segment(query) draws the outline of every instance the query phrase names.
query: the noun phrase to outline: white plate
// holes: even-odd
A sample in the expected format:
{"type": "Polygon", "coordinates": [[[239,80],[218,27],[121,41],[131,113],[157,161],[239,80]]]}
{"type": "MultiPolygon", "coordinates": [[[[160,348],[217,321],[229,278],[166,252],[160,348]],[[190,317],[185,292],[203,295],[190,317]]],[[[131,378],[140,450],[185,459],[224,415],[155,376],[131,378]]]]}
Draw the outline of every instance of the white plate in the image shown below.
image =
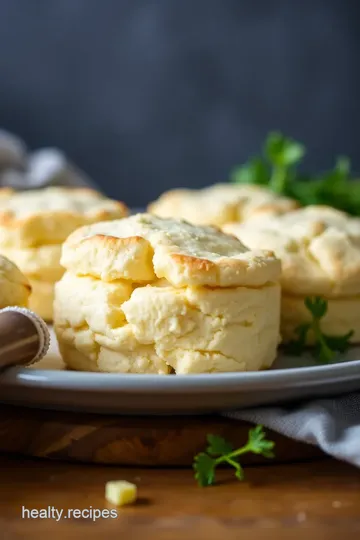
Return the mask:
{"type": "Polygon", "coordinates": [[[328,395],[333,395],[360,389],[360,349],[354,347],[340,362],[323,366],[317,366],[308,358],[293,358],[286,356],[280,356],[271,370],[258,372],[172,376],[94,373],[66,371],[57,351],[55,338],[53,338],[51,350],[41,362],[32,368],[13,368],[0,375],[0,394],[2,402],[45,408],[121,414],[182,414],[212,412],[328,395]]]}

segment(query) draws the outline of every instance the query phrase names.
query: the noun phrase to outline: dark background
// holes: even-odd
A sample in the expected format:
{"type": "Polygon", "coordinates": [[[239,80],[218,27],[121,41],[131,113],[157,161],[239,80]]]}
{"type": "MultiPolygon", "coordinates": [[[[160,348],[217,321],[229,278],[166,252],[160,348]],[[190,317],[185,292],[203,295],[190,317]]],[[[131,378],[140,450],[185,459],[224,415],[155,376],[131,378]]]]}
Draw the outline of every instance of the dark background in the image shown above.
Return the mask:
{"type": "Polygon", "coordinates": [[[257,151],[268,131],[276,128],[306,143],[309,148],[306,167],[313,171],[330,167],[337,153],[349,154],[359,173],[360,87],[360,2],[355,0],[7,0],[0,0],[0,125],[22,136],[32,148],[43,145],[60,147],[110,195],[125,199],[130,205],[142,205],[165,189],[180,186],[201,186],[226,179],[232,166],[257,151]]]}

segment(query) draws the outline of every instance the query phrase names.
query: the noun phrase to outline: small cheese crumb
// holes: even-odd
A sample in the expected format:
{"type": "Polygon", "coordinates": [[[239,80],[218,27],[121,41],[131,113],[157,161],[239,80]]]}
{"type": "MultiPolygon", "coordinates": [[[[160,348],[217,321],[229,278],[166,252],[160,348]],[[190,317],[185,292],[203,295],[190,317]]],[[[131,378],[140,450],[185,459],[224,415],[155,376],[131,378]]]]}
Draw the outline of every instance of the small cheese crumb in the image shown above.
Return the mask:
{"type": "Polygon", "coordinates": [[[137,496],[137,489],[136,485],[126,481],[111,481],[106,483],[105,490],[105,497],[107,501],[117,506],[121,506],[132,503],[136,500],[137,496]]]}

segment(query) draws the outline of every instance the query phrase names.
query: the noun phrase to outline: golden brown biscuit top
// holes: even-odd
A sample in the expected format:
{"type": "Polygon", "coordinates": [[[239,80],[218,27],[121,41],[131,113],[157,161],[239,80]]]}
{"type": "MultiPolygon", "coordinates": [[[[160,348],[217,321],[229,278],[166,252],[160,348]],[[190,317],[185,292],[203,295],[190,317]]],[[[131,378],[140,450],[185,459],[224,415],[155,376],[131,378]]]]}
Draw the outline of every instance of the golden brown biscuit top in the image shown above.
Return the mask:
{"type": "Polygon", "coordinates": [[[127,212],[126,206],[121,202],[108,199],[92,189],[80,188],[49,187],[48,188],[23,192],[14,192],[11,196],[0,197],[0,246],[13,247],[30,247],[45,244],[55,244],[60,243],[75,229],[82,225],[101,220],[113,219],[125,216],[127,212]]]}
{"type": "Polygon", "coordinates": [[[64,267],[79,275],[90,275],[108,281],[123,279],[141,283],[154,281],[163,277],[175,286],[212,286],[217,287],[240,286],[260,286],[278,279],[280,272],[280,264],[271,251],[263,250],[250,250],[234,237],[225,234],[213,227],[199,227],[180,220],[160,218],[149,214],[139,214],[121,220],[99,223],[83,227],[73,233],[64,244],[61,263],[64,267]]]}
{"type": "Polygon", "coordinates": [[[149,205],[149,212],[162,217],[182,218],[199,225],[215,225],[219,226],[232,221],[241,222],[260,215],[273,215],[282,214],[292,210],[298,206],[296,201],[276,194],[263,186],[251,185],[218,184],[199,190],[179,189],[166,192],[156,201],[149,205]]]}

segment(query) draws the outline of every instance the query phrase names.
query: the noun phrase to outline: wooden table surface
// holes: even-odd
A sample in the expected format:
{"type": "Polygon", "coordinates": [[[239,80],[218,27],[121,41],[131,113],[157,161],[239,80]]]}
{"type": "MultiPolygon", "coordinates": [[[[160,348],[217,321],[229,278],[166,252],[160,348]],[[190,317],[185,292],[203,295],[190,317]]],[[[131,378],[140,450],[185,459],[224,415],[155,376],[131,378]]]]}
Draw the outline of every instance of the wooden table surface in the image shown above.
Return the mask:
{"type": "Polygon", "coordinates": [[[97,538],[139,539],[146,540],[237,539],[248,533],[253,539],[263,538],[286,539],[290,538],[327,539],[339,539],[339,533],[360,532],[360,471],[348,465],[327,458],[299,463],[246,467],[246,480],[241,483],[233,480],[231,469],[222,469],[219,474],[219,485],[209,488],[198,488],[189,468],[157,469],[63,463],[1,454],[0,459],[0,538],[8,540],[38,539],[65,540],[69,538],[91,540],[97,538]],[[104,483],[112,479],[125,479],[138,484],[139,499],[136,505],[118,509],[118,518],[101,518],[94,522],[86,518],[39,519],[21,518],[22,506],[28,510],[52,507],[65,512],[69,509],[113,509],[104,499],[104,483]]]}

